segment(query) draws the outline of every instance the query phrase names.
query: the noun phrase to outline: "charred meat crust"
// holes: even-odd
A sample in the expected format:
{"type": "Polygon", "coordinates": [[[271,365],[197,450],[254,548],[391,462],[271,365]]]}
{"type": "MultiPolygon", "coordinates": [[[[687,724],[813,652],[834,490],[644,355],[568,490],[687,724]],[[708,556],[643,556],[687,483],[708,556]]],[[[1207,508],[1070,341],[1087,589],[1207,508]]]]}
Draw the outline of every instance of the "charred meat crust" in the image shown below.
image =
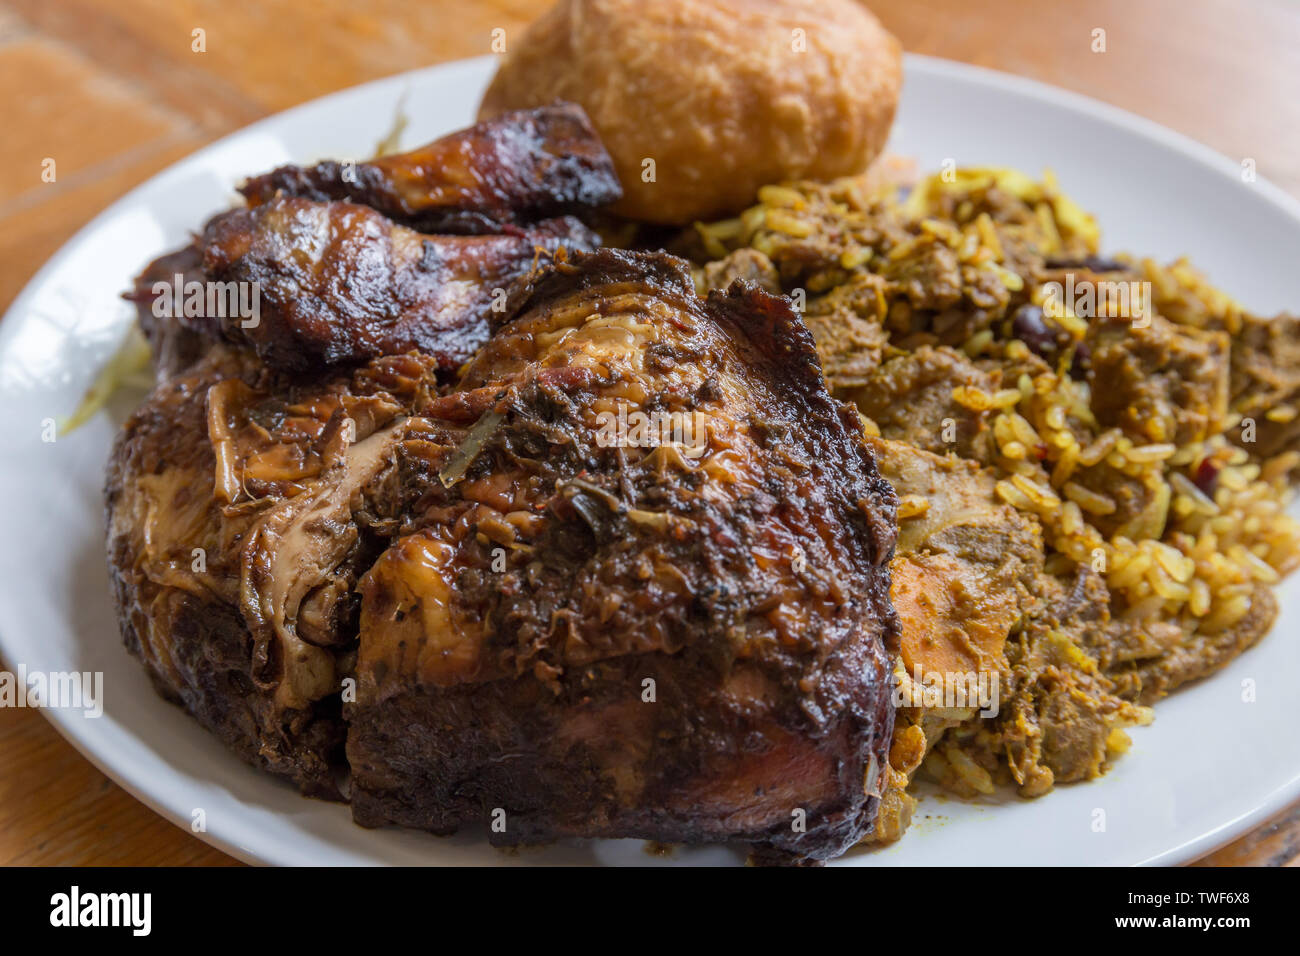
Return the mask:
{"type": "MultiPolygon", "coordinates": [[[[834,400],[827,391],[813,337],[785,297],[774,296],[738,280],[724,294],[716,291],[709,293],[707,308],[718,320],[731,323],[753,348],[752,359],[756,367],[765,362],[774,387],[783,402],[797,403],[792,419],[815,431],[826,443],[827,458],[859,463],[857,474],[868,476],[852,487],[860,506],[854,520],[860,515],[866,526],[856,539],[867,543],[870,549],[859,558],[869,565],[887,565],[892,557],[896,535],[896,500],[892,486],[878,474],[873,454],[861,440],[861,422],[858,412],[850,405],[834,400]]],[[[887,598],[881,604],[889,609],[887,598]]]]}
{"type": "Polygon", "coordinates": [[[442,138],[410,152],[377,158],[363,163],[324,162],[311,167],[285,166],[247,181],[240,191],[253,207],[281,195],[321,201],[342,200],[366,205],[401,223],[424,232],[475,234],[500,232],[519,225],[573,213],[618,200],[622,193],[612,162],[582,109],[575,104],[559,102],[544,108],[508,113],[442,138]]]}

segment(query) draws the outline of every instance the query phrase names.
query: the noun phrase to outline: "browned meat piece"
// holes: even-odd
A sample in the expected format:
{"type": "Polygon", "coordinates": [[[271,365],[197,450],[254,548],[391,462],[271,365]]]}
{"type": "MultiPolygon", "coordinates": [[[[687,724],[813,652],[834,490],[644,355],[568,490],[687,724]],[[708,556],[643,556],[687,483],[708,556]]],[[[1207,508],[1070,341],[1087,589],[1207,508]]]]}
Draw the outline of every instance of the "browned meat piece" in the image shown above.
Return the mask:
{"type": "Polygon", "coordinates": [[[889,280],[898,294],[906,298],[913,309],[928,312],[940,312],[960,304],[963,294],[963,278],[957,254],[947,243],[932,236],[917,237],[915,254],[885,261],[882,266],[884,276],[889,280]]]}
{"type": "Polygon", "coordinates": [[[486,337],[486,309],[504,306],[504,289],[533,265],[535,248],[592,249],[600,244],[596,233],[561,213],[589,210],[621,194],[609,159],[581,109],[569,103],[511,114],[440,139],[419,150],[358,165],[326,163],[307,169],[289,166],[249,181],[243,189],[254,209],[237,210],[214,218],[195,242],[148,265],[127,297],[137,304],[142,329],[152,345],[161,379],[191,366],[218,338],[252,346],[274,368],[301,371],[320,364],[352,363],[413,348],[436,348],[446,370],[455,369],[486,337]],[[179,274],[182,284],[205,283],[205,308],[175,317],[153,315],[156,282],[172,283],[179,274]],[[261,314],[255,318],[224,307],[228,288],[251,297],[255,283],[261,314]],[[425,235],[394,225],[393,219],[431,231],[477,234],[474,238],[425,235]],[[212,307],[214,291],[223,307],[212,307]],[[359,205],[328,202],[352,199],[359,205]]]}
{"type": "Polygon", "coordinates": [[[397,823],[446,833],[467,824],[488,825],[494,842],[512,844],[572,836],[643,837],[672,842],[743,841],[784,859],[821,859],[841,853],[868,829],[877,806],[866,779],[883,764],[892,724],[885,640],[896,627],[887,598],[895,499],[861,440],[857,415],[827,396],[811,338],[787,302],[741,284],[699,300],[684,263],[665,255],[604,251],[544,268],[519,294],[438,414],[413,422],[400,452],[402,485],[413,497],[409,529],[363,578],[357,703],[348,709],[354,816],[365,825],[397,823]]]}
{"type": "Polygon", "coordinates": [[[1173,652],[1187,639],[1187,635],[1177,622],[1152,617],[1140,619],[1123,618],[1111,620],[1107,627],[1089,633],[1088,650],[1104,673],[1116,686],[1115,694],[1124,699],[1146,704],[1154,702],[1154,698],[1143,696],[1143,682],[1139,672],[1139,661],[1149,667],[1159,659],[1173,652]]]}
{"type": "Polygon", "coordinates": [[[991,460],[993,446],[987,412],[970,410],[953,399],[954,389],[964,386],[991,392],[998,388],[997,377],[974,366],[964,355],[950,348],[924,346],[913,352],[890,359],[872,373],[866,384],[850,393],[860,410],[879,427],[882,437],[907,443],[924,450],[940,454],[952,452],[962,457],[986,462],[991,460]]]}
{"type": "Polygon", "coordinates": [[[575,219],[550,220],[518,235],[428,236],[397,225],[365,205],[279,197],[251,210],[236,210],[213,219],[202,236],[205,272],[216,281],[250,283],[257,290],[261,313],[252,321],[236,315],[220,319],[224,334],[232,341],[250,344],[265,362],[276,369],[293,370],[348,363],[416,349],[436,357],[441,367],[450,371],[466,361],[487,338],[489,312],[505,307],[505,289],[533,266],[538,248],[592,249],[599,240],[575,219]]]}
{"type": "Polygon", "coordinates": [[[912,253],[895,259],[887,258],[881,267],[881,275],[886,279],[891,303],[888,325],[899,347],[911,349],[923,344],[937,344],[959,347],[971,337],[1005,315],[1011,302],[1011,295],[1001,274],[988,267],[961,266],[954,250],[944,241],[933,236],[922,235],[912,253]]]}
{"type": "Polygon", "coordinates": [[[324,162],[311,167],[285,166],[250,180],[240,189],[252,207],[281,195],[321,201],[344,200],[369,206],[394,220],[422,232],[479,234],[500,232],[510,225],[557,217],[616,201],[622,193],[612,162],[580,106],[563,102],[546,107],[505,114],[442,138],[410,152],[377,158],[363,163],[324,162]]]}
{"type": "Polygon", "coordinates": [[[1120,426],[1136,443],[1174,443],[1180,445],[1202,440],[1222,431],[1228,410],[1229,339],[1226,333],[1176,325],[1155,314],[1145,328],[1128,319],[1093,319],[1086,339],[1093,373],[1092,410],[1102,427],[1120,426]]]}
{"type": "Polygon", "coordinates": [[[1244,617],[1231,627],[1212,633],[1189,632],[1176,621],[1153,618],[1111,618],[1108,612],[1110,600],[1106,587],[1095,574],[1080,570],[1080,583],[1061,605],[1068,613],[1058,610],[1048,622],[1065,628],[1073,641],[1087,653],[1104,679],[1106,692],[1120,699],[1142,705],[1153,704],[1185,683],[1213,674],[1254,644],[1270,629],[1278,614],[1278,602],[1271,588],[1258,584],[1251,594],[1251,607],[1244,617]]]}
{"type": "Polygon", "coordinates": [[[845,396],[848,390],[868,384],[879,367],[889,343],[889,335],[883,326],[885,305],[883,280],[873,274],[861,273],[826,294],[809,300],[803,317],[816,342],[824,373],[835,395],[845,396]]]}
{"type": "Polygon", "coordinates": [[[403,419],[433,388],[434,364],[417,356],[394,356],[309,388],[291,388],[275,381],[247,354],[217,346],[190,371],[160,385],[126,424],[113,449],[106,487],[109,563],[123,636],[131,651],[141,657],[161,694],[182,705],[247,761],[292,779],[311,795],[338,796],[334,776],[341,761],[344,735],[338,690],[355,654],[355,583],[395,528],[381,520],[386,474],[403,419]]]}
{"type": "Polygon", "coordinates": [[[1244,315],[1242,329],[1231,341],[1231,410],[1254,422],[1253,436],[1243,429],[1233,429],[1229,435],[1249,451],[1263,459],[1291,450],[1300,450],[1300,317],[1284,314],[1270,319],[1244,315]]]}
{"type": "Polygon", "coordinates": [[[819,303],[804,314],[805,323],[814,337],[828,384],[838,397],[847,397],[844,393],[870,382],[872,374],[879,366],[888,343],[888,335],[880,325],[860,317],[852,310],[833,303],[819,303]]]}

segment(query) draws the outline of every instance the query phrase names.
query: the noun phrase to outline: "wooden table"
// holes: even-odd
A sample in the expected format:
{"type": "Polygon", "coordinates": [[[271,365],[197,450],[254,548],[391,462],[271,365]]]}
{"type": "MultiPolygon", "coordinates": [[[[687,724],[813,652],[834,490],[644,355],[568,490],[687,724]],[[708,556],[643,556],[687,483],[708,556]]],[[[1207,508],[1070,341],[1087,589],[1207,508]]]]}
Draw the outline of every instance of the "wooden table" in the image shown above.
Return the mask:
{"type": "MultiPolygon", "coordinates": [[[[41,263],[96,213],[131,187],[204,144],[275,111],[353,84],[444,60],[486,53],[494,27],[518,32],[549,0],[312,0],[263,0],[255,4],[174,0],[0,0],[0,88],[5,118],[0,145],[0,309],[5,308],[41,263]],[[57,181],[42,182],[42,160],[56,159],[57,181]],[[192,50],[195,29],[205,30],[205,52],[192,50]]],[[[1259,173],[1300,196],[1300,9],[1286,0],[1096,0],[1088,4],[1014,0],[877,0],[871,5],[909,49],[1030,76],[1106,100],[1184,132],[1235,159],[1255,158],[1259,173]],[[1092,52],[1095,29],[1106,30],[1106,53],[1092,52]]],[[[225,864],[233,861],[152,813],[94,769],[35,711],[0,709],[0,863],[93,864],[225,864]]],[[[1300,858],[1300,805],[1209,859],[1222,864],[1295,864],[1300,858]]]]}

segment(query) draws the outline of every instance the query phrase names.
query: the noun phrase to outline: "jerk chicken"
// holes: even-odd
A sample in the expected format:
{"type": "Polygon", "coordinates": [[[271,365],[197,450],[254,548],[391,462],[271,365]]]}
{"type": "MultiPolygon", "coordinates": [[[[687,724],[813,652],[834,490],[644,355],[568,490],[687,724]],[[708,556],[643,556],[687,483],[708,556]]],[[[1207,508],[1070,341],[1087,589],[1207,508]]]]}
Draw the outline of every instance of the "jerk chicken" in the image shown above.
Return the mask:
{"type": "Polygon", "coordinates": [[[401,483],[419,495],[407,512],[407,530],[363,578],[357,704],[349,710],[354,813],[362,824],[394,822],[446,831],[507,807],[507,843],[556,836],[637,836],[675,842],[736,839],[799,857],[835,856],[862,837],[875,806],[863,783],[884,758],[891,718],[883,638],[893,632],[885,568],[894,540],[892,490],[876,473],[855,415],[833,404],[824,389],[811,339],[787,301],[740,284],[700,302],[684,264],[664,255],[603,252],[546,269],[518,294],[509,315],[461,376],[454,420],[412,422],[397,457],[401,483]],[[640,447],[601,443],[601,418],[623,407],[628,416],[691,422],[702,453],[694,459],[669,442],[640,447]],[[451,733],[409,734],[410,726],[457,728],[451,733]]]}
{"type": "Polygon", "coordinates": [[[172,364],[115,444],[106,487],[109,559],[124,637],[164,695],[180,703],[249,762],[292,779],[308,794],[350,799],[357,823],[449,831],[483,827],[499,845],[575,836],[636,837],[672,842],[739,841],[772,861],[826,860],[860,840],[874,822],[893,722],[887,643],[898,639],[888,592],[897,500],[863,441],[858,413],[829,398],[812,337],[788,301],[741,280],[701,298],[685,263],[665,253],[590,251],[597,238],[573,215],[618,193],[581,110],[564,106],[504,117],[407,155],[359,165],[358,185],[331,166],[278,170],[245,186],[250,206],[215,218],[191,247],[151,266],[136,285],[143,318],[151,278],[171,270],[216,281],[257,281],[263,300],[257,326],[203,316],[144,325],[157,353],[172,364]],[[523,155],[516,178],[495,167],[523,155]],[[473,180],[489,192],[443,188],[473,180]]]}

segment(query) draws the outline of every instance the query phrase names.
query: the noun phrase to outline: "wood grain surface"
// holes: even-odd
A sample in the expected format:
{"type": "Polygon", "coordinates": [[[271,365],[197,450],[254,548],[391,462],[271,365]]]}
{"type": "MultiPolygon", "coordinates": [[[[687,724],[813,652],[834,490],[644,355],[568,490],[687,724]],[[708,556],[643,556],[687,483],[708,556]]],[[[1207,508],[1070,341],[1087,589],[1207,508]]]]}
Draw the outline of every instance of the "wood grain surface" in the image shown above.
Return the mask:
{"type": "MultiPolygon", "coordinates": [[[[493,28],[516,34],[549,0],[261,0],[257,3],[181,0],[0,0],[0,97],[5,115],[0,143],[0,311],[57,248],[112,200],[191,151],[270,113],[357,83],[446,60],[488,53],[493,28]],[[42,160],[57,159],[57,182],[41,182],[42,160]],[[204,30],[205,52],[192,50],[194,30],[204,30]]],[[[870,5],[910,51],[958,59],[1047,81],[1132,110],[1198,139],[1235,160],[1253,158],[1261,175],[1300,196],[1300,5],[1289,0],[1037,0],[876,0],[870,5]],[[1093,30],[1106,30],[1106,52],[1092,52],[1093,30]]],[[[231,864],[233,860],[159,817],[108,780],[66,743],[37,711],[0,709],[0,864],[231,864]]],[[[1300,805],[1202,862],[1223,865],[1294,865],[1300,861],[1300,805]]]]}

